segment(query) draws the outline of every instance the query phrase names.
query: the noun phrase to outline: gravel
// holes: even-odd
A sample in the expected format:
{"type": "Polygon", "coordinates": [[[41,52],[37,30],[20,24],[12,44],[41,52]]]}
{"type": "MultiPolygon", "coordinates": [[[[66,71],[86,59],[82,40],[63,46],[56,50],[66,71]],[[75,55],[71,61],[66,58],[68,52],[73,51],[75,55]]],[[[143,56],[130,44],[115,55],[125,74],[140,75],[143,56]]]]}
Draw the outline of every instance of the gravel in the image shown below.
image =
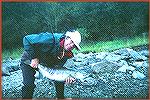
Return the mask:
{"type": "MultiPolygon", "coordinates": [[[[78,57],[74,58],[70,62],[74,63],[74,64],[72,65],[68,63],[68,68],[74,68],[74,69],[79,71],[84,70],[88,70],[84,72],[86,72],[90,73],[90,75],[86,80],[82,81],[78,81],[74,83],[70,84],[65,84],[65,87],[64,94],[66,98],[127,98],[134,99],[138,98],[147,99],[148,97],[148,81],[149,83],[148,76],[148,69],[149,65],[148,58],[147,59],[143,61],[143,63],[142,67],[138,68],[135,67],[137,66],[133,66],[137,72],[144,73],[145,77],[141,79],[136,78],[132,76],[133,71],[132,70],[124,72],[116,71],[123,66],[120,65],[116,63],[120,61],[112,62],[104,59],[107,57],[94,56],[98,54],[97,53],[93,54],[91,53],[89,58],[87,57],[82,55],[82,58],[80,56],[80,62],[79,62],[79,58],[78,60],[76,60],[78,57]],[[77,63],[77,65],[81,66],[82,64],[82,69],[78,68],[77,69],[75,65],[77,63]],[[96,60],[101,61],[103,61],[103,63],[96,64],[96,60]],[[97,70],[96,67],[98,66],[102,67],[97,70]],[[81,59],[86,59],[87,60],[86,64],[85,62],[86,61],[81,59]],[[92,59],[91,61],[91,57],[96,57],[92,59]],[[87,58],[88,59],[90,59],[89,64],[87,58]],[[93,65],[96,68],[92,68],[93,65]],[[76,63],[73,62],[78,61],[79,63],[76,62],[76,63]],[[90,64],[95,63],[91,66],[90,64]],[[84,63],[85,64],[81,63],[83,61],[84,63]],[[87,67],[83,67],[83,65],[85,66],[87,67]],[[91,68],[92,69],[89,69],[87,68],[91,68]]],[[[21,88],[23,84],[22,83],[23,78],[22,77],[22,72],[19,68],[17,71],[10,72],[10,75],[4,76],[2,76],[2,98],[5,99],[17,98],[21,98],[21,88]]],[[[50,80],[46,78],[35,79],[36,88],[34,93],[33,98],[55,98],[56,93],[55,90],[54,83],[50,80]]],[[[128,63],[125,65],[132,63],[132,65],[135,65],[133,61],[128,60],[124,60],[128,63]]],[[[141,48],[137,47],[132,50],[138,50],[138,52],[141,52],[141,48]]],[[[143,47],[144,50],[149,49],[144,47],[143,47]]],[[[105,56],[109,55],[109,53],[105,53],[108,54],[105,56]]],[[[120,56],[118,60],[122,61],[120,60],[120,56]]]]}

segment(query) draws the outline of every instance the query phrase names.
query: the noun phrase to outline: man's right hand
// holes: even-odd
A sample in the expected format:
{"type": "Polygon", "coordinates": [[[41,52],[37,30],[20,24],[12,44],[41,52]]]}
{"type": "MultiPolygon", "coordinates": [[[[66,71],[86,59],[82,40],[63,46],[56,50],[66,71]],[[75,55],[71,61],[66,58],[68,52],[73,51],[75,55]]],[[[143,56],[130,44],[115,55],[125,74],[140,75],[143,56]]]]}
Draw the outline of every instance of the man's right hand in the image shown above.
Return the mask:
{"type": "Polygon", "coordinates": [[[73,83],[74,83],[76,79],[72,77],[68,76],[70,77],[66,78],[65,82],[66,84],[73,83]]]}
{"type": "Polygon", "coordinates": [[[34,68],[37,68],[39,63],[39,59],[37,58],[35,58],[31,60],[31,62],[30,66],[34,68]]]}

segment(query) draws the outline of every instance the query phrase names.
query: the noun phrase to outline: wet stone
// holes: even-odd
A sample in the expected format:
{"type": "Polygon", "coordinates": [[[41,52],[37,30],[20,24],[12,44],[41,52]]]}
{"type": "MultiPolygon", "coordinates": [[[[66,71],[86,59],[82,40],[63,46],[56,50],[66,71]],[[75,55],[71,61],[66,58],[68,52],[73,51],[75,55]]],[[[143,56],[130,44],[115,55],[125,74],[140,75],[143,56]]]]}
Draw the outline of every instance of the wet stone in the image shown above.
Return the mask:
{"type": "MultiPolygon", "coordinates": [[[[137,49],[133,48],[124,48],[122,49],[116,50],[112,52],[104,52],[96,53],[90,52],[85,54],[81,53],[78,54],[74,57],[67,60],[67,61],[63,67],[64,67],[70,70],[80,72],[81,74],[77,76],[80,76],[82,74],[87,75],[86,78],[71,84],[65,84],[64,96],[67,98],[110,98],[108,99],[115,98],[139,98],[146,99],[148,96],[148,82],[149,84],[148,77],[149,60],[148,53],[148,49],[143,49],[145,50],[136,51],[137,49]]],[[[23,81],[22,72],[18,64],[15,69],[12,65],[14,64],[10,65],[9,66],[10,62],[18,62],[11,59],[9,59],[4,61],[2,65],[2,69],[6,68],[5,69],[5,72],[8,72],[9,76],[8,75],[2,76],[2,98],[21,98],[21,87],[23,86],[22,81],[23,81]],[[7,67],[4,67],[8,61],[7,67]]],[[[42,77],[40,78],[36,78],[35,81],[36,86],[35,90],[34,95],[33,94],[34,99],[38,98],[42,99],[40,98],[54,99],[56,95],[55,87],[53,81],[52,81],[45,77],[46,78],[42,77]]],[[[4,75],[4,70],[3,72],[2,72],[4,75]]]]}

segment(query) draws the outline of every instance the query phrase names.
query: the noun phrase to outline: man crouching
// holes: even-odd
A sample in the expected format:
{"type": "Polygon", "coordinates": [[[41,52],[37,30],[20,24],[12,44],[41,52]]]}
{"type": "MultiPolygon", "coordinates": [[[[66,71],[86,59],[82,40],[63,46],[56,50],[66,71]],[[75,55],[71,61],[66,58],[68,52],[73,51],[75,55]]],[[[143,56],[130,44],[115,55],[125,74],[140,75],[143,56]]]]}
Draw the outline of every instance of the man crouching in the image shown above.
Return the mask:
{"type": "MultiPolygon", "coordinates": [[[[23,79],[22,96],[25,100],[26,99],[32,98],[35,86],[34,82],[35,80],[35,75],[38,64],[42,63],[43,64],[52,68],[55,66],[59,66],[62,67],[69,58],[73,57],[73,55],[72,51],[75,47],[77,50],[81,50],[80,49],[79,43],[81,42],[81,36],[79,32],[77,31],[68,31],[64,34],[60,33],[51,33],[47,32],[38,34],[34,34],[28,35],[23,38],[24,52],[21,58],[21,68],[23,75],[23,79]],[[30,64],[28,64],[24,63],[28,60],[29,62],[30,60],[30,64]]],[[[56,98],[60,98],[63,99],[64,97],[64,82],[60,82],[56,81],[53,83],[55,84],[56,92],[56,98]]],[[[72,83],[74,80],[74,78],[70,77],[66,79],[66,83],[72,83]]]]}

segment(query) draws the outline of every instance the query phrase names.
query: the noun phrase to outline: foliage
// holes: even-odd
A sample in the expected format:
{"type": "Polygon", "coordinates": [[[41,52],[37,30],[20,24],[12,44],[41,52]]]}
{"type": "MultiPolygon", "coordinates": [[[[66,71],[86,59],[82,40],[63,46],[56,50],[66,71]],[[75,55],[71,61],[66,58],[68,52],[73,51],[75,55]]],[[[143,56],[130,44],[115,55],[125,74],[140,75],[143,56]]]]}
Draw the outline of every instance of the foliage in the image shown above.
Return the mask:
{"type": "MultiPolygon", "coordinates": [[[[141,36],[144,32],[148,33],[148,27],[149,25],[148,20],[149,16],[148,14],[149,8],[148,10],[149,5],[148,2],[2,2],[2,43],[3,49],[8,49],[12,50],[17,47],[22,47],[22,39],[25,35],[34,33],[47,32],[45,31],[52,32],[65,32],[69,30],[75,29],[80,31],[82,35],[83,41],[89,41],[87,40],[98,41],[105,41],[118,39],[118,38],[122,37],[129,38],[127,37],[141,36]]],[[[148,35],[147,33],[146,38],[148,35]]]]}

